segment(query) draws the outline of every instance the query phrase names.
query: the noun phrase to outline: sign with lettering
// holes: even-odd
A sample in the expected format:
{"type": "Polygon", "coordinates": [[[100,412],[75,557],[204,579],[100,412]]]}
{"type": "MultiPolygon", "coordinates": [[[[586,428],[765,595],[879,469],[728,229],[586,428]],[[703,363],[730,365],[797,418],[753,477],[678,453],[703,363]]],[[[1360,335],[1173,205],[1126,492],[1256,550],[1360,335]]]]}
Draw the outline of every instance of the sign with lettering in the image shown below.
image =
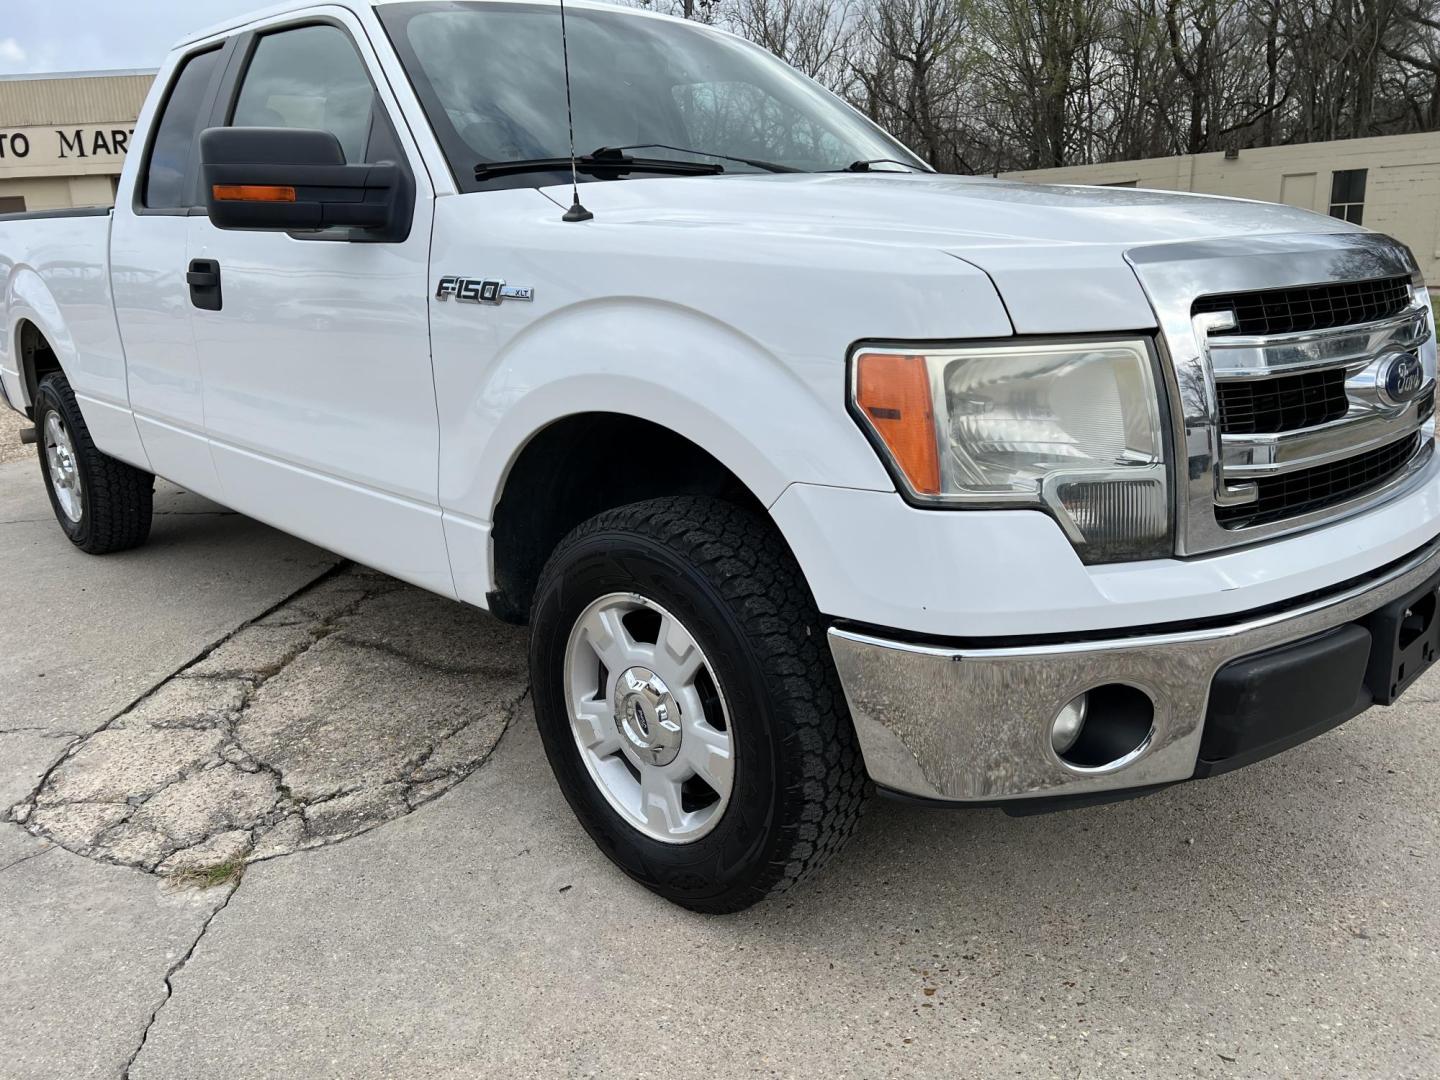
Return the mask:
{"type": "Polygon", "coordinates": [[[78,173],[118,172],[128,150],[134,130],[132,123],[120,122],[112,124],[69,126],[33,127],[6,130],[0,128],[0,175],[62,175],[78,173]]]}

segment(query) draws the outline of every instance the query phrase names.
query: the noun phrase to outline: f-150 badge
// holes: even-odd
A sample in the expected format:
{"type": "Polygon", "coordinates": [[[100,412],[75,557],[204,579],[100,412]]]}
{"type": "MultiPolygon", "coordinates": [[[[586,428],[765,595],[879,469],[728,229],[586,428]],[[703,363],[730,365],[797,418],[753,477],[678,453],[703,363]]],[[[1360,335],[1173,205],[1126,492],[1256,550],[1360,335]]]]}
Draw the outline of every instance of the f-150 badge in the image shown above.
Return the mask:
{"type": "Polygon", "coordinates": [[[439,281],[435,296],[436,301],[445,301],[452,297],[458,302],[498,304],[505,300],[533,301],[534,287],[507,285],[504,281],[475,279],[453,276],[444,276],[439,281]]]}

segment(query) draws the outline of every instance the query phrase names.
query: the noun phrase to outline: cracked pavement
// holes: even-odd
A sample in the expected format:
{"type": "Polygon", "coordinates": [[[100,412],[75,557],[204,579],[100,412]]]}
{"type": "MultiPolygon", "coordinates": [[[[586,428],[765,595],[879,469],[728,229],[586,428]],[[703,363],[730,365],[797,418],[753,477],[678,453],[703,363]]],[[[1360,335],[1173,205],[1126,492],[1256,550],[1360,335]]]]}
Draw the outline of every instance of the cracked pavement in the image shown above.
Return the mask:
{"type": "Polygon", "coordinates": [[[493,619],[304,545],[165,484],[158,487],[155,538],[146,549],[108,560],[90,560],[58,540],[31,461],[0,465],[0,520],[18,539],[0,570],[0,644],[11,664],[0,723],[0,914],[0,1077],[128,1076],[172,985],[250,864],[340,842],[420,807],[461,781],[483,763],[527,693],[523,636],[493,619]]]}
{"type": "Polygon", "coordinates": [[[202,873],[333,843],[408,812],[452,787],[483,763],[527,689],[522,634],[482,614],[363,569],[348,567],[299,593],[220,643],[89,735],[76,739],[30,798],[12,807],[9,817],[34,835],[91,858],[168,875],[202,873]]]}
{"type": "Polygon", "coordinates": [[[926,812],[880,802],[854,844],[819,877],[783,900],[722,920],[694,916],[657,900],[612,868],[577,824],[551,778],[530,716],[519,633],[165,487],[151,546],[102,561],[70,551],[51,522],[32,460],[0,466],[0,816],[0,945],[0,1078],[415,1077],[651,1076],[1434,1077],[1440,1052],[1440,674],[1428,674],[1395,709],[1378,710],[1251,770],[1116,805],[1014,820],[993,810],[926,812]]]}

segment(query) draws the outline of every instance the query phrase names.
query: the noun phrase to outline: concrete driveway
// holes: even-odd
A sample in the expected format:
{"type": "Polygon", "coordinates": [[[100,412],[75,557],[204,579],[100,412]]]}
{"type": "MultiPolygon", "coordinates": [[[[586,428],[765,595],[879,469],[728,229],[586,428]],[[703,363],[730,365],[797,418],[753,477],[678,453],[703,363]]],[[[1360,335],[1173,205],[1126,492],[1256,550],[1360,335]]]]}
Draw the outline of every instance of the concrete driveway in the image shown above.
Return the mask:
{"type": "Polygon", "coordinates": [[[552,784],[527,708],[521,635],[167,488],[151,546],[103,561],[73,553],[53,525],[31,460],[0,466],[0,795],[0,1019],[0,1076],[56,1078],[598,1076],[1434,1077],[1440,1066],[1440,677],[1419,683],[1404,700],[1248,771],[1124,804],[1018,820],[993,811],[923,812],[881,802],[842,859],[793,895],[733,918],[702,918],[664,904],[628,881],[593,849],[552,784]]]}

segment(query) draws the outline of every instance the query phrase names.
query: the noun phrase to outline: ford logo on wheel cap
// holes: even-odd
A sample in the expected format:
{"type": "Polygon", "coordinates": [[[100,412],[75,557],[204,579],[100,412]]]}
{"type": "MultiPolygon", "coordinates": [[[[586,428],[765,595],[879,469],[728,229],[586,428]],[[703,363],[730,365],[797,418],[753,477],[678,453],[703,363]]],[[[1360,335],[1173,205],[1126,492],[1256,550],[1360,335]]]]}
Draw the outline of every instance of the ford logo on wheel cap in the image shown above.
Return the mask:
{"type": "Polygon", "coordinates": [[[1414,398],[1421,388],[1423,380],[1423,369],[1418,356],[1412,353],[1394,353],[1382,360],[1376,382],[1380,397],[1388,404],[1395,405],[1405,404],[1414,398]]]}

